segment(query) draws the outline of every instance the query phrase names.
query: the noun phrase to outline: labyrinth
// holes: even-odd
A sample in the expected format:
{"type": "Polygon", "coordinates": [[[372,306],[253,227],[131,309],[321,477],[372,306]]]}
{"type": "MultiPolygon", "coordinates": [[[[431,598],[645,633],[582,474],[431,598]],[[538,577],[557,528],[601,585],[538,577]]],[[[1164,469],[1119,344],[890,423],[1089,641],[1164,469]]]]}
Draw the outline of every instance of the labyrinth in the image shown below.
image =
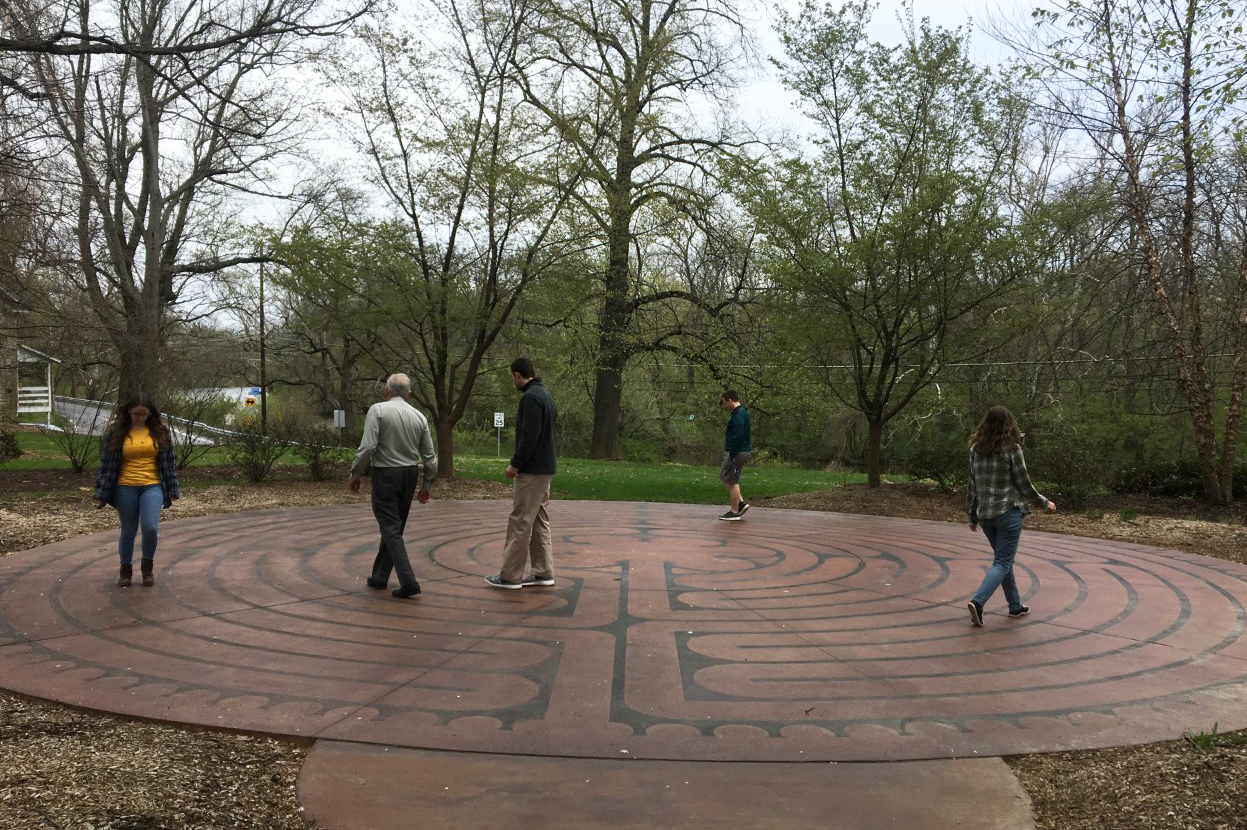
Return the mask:
{"type": "Polygon", "coordinates": [[[989,605],[985,629],[970,626],[964,604],[990,562],[986,542],[961,524],[755,508],[742,523],[717,522],[714,507],[660,504],[553,502],[557,585],[499,592],[481,578],[498,570],[509,502],[436,502],[414,507],[406,536],[425,593],[404,601],[364,586],[378,538],[367,505],[228,514],[162,523],[156,587],[117,589],[114,532],[80,537],[0,560],[0,687],[35,697],[142,718],[278,734],[421,748],[555,756],[691,760],[826,761],[923,759],[999,755],[1151,742],[1198,730],[1247,728],[1247,567],[1143,546],[1026,531],[1018,558],[1018,580],[1031,616],[1010,620],[999,592],[989,605]]]}

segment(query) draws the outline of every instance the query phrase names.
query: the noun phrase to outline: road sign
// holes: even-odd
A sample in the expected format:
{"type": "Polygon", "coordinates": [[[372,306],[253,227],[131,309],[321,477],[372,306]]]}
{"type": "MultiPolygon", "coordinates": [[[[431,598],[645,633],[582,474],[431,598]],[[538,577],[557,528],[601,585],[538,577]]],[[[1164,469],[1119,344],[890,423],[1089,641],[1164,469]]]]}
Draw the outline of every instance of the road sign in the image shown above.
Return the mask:
{"type": "Polygon", "coordinates": [[[247,396],[244,401],[245,406],[252,407],[256,405],[256,401],[255,397],[247,396]]]}
{"type": "Polygon", "coordinates": [[[501,428],[505,426],[504,419],[504,412],[494,412],[494,426],[497,428],[501,428]]]}

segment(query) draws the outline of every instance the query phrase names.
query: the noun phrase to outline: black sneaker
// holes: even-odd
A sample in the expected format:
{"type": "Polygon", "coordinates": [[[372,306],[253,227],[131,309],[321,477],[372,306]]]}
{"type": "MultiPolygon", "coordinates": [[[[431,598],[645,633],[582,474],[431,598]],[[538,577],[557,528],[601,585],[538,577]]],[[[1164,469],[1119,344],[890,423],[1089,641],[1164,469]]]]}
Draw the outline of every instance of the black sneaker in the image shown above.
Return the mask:
{"type": "Polygon", "coordinates": [[[502,589],[513,590],[523,588],[523,582],[513,582],[502,578],[501,575],[492,575],[485,577],[486,582],[493,587],[502,589]]]}
{"type": "Polygon", "coordinates": [[[367,586],[372,589],[384,589],[388,587],[388,583],[383,581],[375,580],[371,577],[367,577],[366,582],[367,586]]]}
{"type": "Polygon", "coordinates": [[[421,588],[418,582],[403,587],[397,588],[392,591],[392,596],[402,599],[413,597],[422,593],[421,588]]]}
{"type": "Polygon", "coordinates": [[[967,603],[971,621],[974,626],[981,628],[984,624],[982,607],[976,602],[972,600],[967,603]]]}
{"type": "Polygon", "coordinates": [[[738,507],[737,514],[742,517],[747,512],[751,505],[748,502],[742,501],[738,507]]]}
{"type": "Polygon", "coordinates": [[[521,585],[525,587],[536,586],[551,586],[555,585],[555,579],[551,576],[539,576],[535,574],[531,574],[522,579],[521,585]]]}
{"type": "Polygon", "coordinates": [[[731,511],[729,511],[719,517],[720,520],[727,521],[740,521],[742,516],[738,513],[731,511]]]}
{"type": "Polygon", "coordinates": [[[1029,606],[1023,605],[1018,610],[1009,612],[1008,615],[1011,618],[1017,618],[1025,616],[1029,614],[1030,610],[1029,606]]]}

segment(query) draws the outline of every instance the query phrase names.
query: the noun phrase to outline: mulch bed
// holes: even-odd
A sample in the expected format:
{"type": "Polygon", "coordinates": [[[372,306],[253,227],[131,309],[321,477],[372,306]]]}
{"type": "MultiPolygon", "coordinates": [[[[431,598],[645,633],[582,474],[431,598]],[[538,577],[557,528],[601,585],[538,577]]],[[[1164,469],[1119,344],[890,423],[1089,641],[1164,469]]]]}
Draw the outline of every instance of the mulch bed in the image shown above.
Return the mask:
{"type": "MultiPolygon", "coordinates": [[[[0,829],[87,828],[120,830],[274,828],[305,828],[293,787],[307,747],[295,743],[124,720],[0,693],[0,829]]],[[[1247,733],[1228,733],[1210,741],[1175,741],[1136,747],[1013,757],[1005,759],[1030,794],[1040,830],[1136,830],[1156,827],[1189,830],[1247,830],[1247,733]]],[[[1095,498],[1084,508],[1028,517],[1027,529],[1123,540],[1247,562],[1247,503],[1214,509],[1185,500],[1116,496],[1095,498]]],[[[94,511],[91,476],[58,470],[34,471],[0,470],[0,556],[117,525],[114,511],[94,511]]],[[[178,517],[247,510],[368,501],[367,493],[349,494],[343,475],[331,482],[303,482],[290,470],[278,470],[274,481],[256,485],[233,483],[227,468],[192,468],[183,479],[185,496],[175,509],[178,517]]],[[[774,498],[753,496],[754,505],[963,522],[961,496],[914,484],[896,484],[873,490],[860,485],[774,498]]],[[[502,482],[438,481],[435,498],[510,498],[510,487],[502,482]]]]}

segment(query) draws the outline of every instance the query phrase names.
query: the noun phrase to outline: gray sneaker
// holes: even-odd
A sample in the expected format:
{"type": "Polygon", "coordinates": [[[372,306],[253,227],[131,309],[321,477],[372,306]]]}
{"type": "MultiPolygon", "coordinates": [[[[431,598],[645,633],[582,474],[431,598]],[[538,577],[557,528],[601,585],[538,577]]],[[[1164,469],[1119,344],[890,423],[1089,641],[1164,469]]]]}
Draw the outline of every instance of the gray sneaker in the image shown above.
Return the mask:
{"type": "Polygon", "coordinates": [[[534,574],[530,574],[522,579],[521,585],[525,587],[538,586],[551,586],[555,585],[555,579],[551,576],[541,576],[534,574]]]}
{"type": "Polygon", "coordinates": [[[727,521],[740,521],[742,516],[738,513],[731,511],[729,511],[719,517],[720,520],[727,521]]]}
{"type": "Polygon", "coordinates": [[[519,589],[523,587],[523,582],[512,582],[504,579],[499,575],[485,576],[485,581],[493,587],[502,589],[513,590],[519,589]]]}

